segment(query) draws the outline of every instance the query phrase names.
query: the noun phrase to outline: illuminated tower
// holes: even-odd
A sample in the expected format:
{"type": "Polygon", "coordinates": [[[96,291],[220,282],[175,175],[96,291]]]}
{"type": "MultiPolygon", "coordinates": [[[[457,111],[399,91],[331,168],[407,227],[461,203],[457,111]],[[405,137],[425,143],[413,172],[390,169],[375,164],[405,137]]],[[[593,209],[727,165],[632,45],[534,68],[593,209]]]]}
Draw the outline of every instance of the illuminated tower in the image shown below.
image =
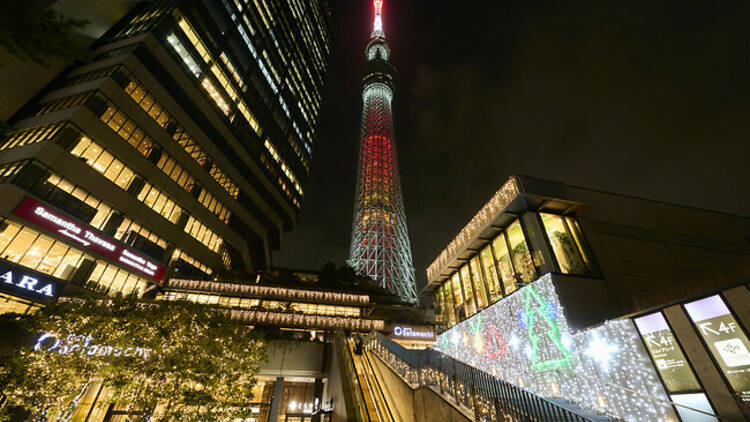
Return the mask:
{"type": "Polygon", "coordinates": [[[375,14],[373,31],[366,49],[367,63],[362,81],[362,91],[363,107],[357,189],[349,263],[361,274],[369,276],[378,281],[380,285],[398,296],[405,302],[416,304],[417,300],[411,251],[400,184],[391,114],[391,104],[394,92],[395,69],[388,61],[390,50],[383,31],[382,14],[383,0],[374,0],[375,14]]]}

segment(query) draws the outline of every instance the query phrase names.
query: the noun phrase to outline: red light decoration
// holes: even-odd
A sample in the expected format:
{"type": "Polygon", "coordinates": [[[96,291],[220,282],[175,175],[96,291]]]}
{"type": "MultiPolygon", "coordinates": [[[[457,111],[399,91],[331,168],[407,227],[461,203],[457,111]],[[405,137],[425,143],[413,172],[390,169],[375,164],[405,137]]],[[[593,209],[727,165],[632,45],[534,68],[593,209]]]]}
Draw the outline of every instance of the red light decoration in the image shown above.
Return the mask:
{"type": "Polygon", "coordinates": [[[499,332],[495,326],[488,326],[487,330],[486,353],[487,357],[491,358],[495,358],[502,357],[507,351],[506,345],[499,332]],[[495,350],[491,352],[490,349],[494,348],[495,350]]]}

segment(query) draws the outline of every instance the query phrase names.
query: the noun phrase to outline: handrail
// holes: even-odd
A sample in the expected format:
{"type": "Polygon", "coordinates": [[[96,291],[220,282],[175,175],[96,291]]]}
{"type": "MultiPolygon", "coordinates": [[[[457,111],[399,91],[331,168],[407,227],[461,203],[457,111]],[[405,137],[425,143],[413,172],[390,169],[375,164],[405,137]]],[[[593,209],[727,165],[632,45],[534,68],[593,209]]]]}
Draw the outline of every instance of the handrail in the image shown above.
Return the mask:
{"type": "Polygon", "coordinates": [[[449,395],[459,404],[473,411],[478,421],[484,418],[492,420],[492,413],[497,416],[496,421],[509,417],[514,421],[533,422],[552,421],[595,422],[590,419],[545,398],[541,397],[432,349],[420,350],[409,350],[379,333],[375,332],[367,336],[365,346],[403,377],[412,388],[430,387],[443,395],[449,395]]]}
{"type": "MultiPolygon", "coordinates": [[[[373,381],[376,385],[376,392],[379,398],[378,403],[386,409],[380,411],[385,413],[391,422],[395,421],[393,414],[383,391],[383,387],[377,377],[375,373],[375,369],[366,350],[363,350],[362,356],[363,358],[363,364],[367,365],[369,369],[369,373],[374,377],[373,381]]],[[[371,388],[371,392],[374,393],[372,390],[371,388]]]]}

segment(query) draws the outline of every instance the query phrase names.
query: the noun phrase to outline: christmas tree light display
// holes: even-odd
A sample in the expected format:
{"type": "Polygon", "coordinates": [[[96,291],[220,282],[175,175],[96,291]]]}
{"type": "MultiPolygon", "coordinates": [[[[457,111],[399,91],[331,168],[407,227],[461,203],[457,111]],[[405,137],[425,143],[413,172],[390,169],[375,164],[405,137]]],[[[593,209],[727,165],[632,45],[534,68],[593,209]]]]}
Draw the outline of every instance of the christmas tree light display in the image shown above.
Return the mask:
{"type": "Polygon", "coordinates": [[[452,357],[544,397],[566,399],[599,413],[629,421],[678,421],[654,367],[632,321],[628,319],[607,322],[599,326],[574,333],[570,329],[553,283],[552,277],[549,273],[438,336],[435,348],[452,357]]]}

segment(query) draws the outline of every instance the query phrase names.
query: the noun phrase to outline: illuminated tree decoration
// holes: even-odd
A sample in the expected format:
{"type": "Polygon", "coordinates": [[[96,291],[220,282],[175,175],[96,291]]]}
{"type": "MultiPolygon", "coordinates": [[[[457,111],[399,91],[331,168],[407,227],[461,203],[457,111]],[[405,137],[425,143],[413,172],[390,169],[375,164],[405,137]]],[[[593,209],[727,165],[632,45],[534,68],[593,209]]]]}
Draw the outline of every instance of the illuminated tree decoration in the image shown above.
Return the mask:
{"type": "Polygon", "coordinates": [[[506,345],[496,327],[490,325],[487,330],[487,347],[486,354],[488,358],[494,359],[503,356],[507,351],[506,345]]]}
{"type": "Polygon", "coordinates": [[[478,314],[454,326],[442,334],[436,346],[441,352],[543,397],[559,397],[617,420],[632,422],[661,422],[678,420],[633,322],[628,319],[608,321],[601,325],[573,333],[570,329],[551,274],[547,274],[484,309],[478,314]],[[467,340],[478,331],[483,334],[484,350],[468,346],[467,340]]]}
{"type": "Polygon", "coordinates": [[[529,358],[534,369],[538,371],[542,371],[559,368],[567,366],[571,363],[572,356],[570,352],[562,343],[559,329],[555,321],[557,314],[556,309],[553,304],[551,307],[539,294],[533,286],[528,286],[523,293],[524,295],[525,307],[520,316],[521,324],[527,327],[528,340],[531,346],[531,352],[529,358]],[[550,359],[541,357],[539,351],[539,344],[543,339],[552,342],[559,353],[559,357],[550,359]],[[537,318],[542,326],[541,330],[544,330],[544,335],[540,335],[536,330],[537,318]]]}
{"type": "Polygon", "coordinates": [[[259,338],[258,332],[241,322],[232,320],[226,312],[202,305],[188,303],[142,302],[134,297],[102,299],[63,300],[53,303],[30,317],[17,322],[21,328],[35,337],[33,345],[20,345],[18,349],[0,357],[0,384],[8,404],[0,407],[0,419],[15,406],[30,412],[35,421],[55,421],[78,420],[74,410],[89,384],[101,382],[109,393],[100,403],[106,406],[115,403],[131,411],[144,415],[143,421],[222,421],[253,417],[249,401],[260,361],[265,358],[265,342],[259,338]]]}

